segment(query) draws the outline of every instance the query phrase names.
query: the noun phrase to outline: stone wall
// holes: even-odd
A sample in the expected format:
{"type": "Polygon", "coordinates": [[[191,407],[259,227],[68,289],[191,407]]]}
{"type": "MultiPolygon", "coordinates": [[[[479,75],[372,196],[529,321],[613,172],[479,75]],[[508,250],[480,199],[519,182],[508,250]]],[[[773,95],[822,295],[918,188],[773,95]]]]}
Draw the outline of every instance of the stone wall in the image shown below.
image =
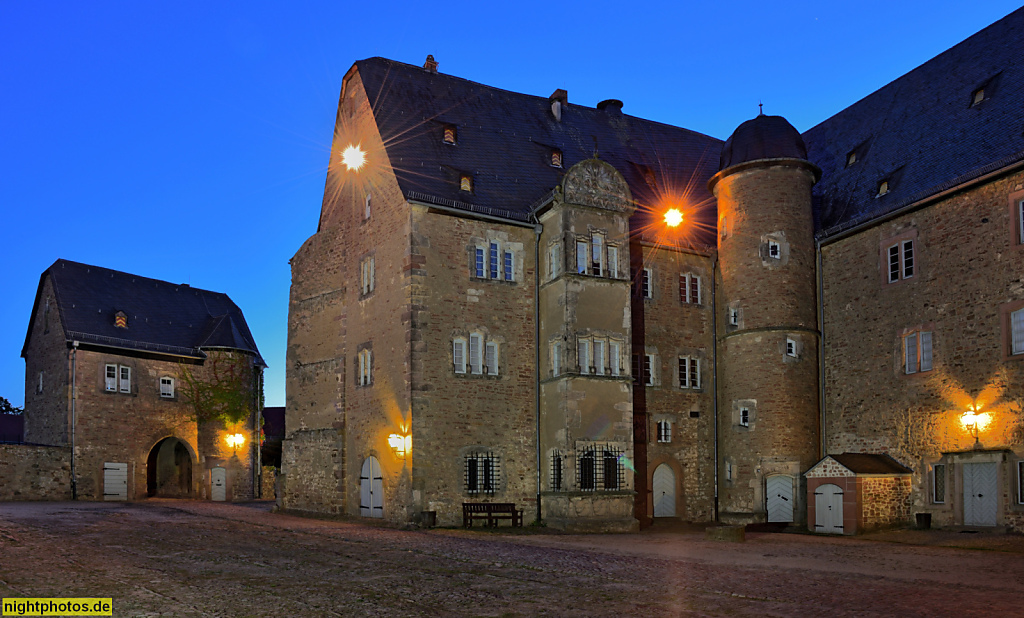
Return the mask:
{"type": "Polygon", "coordinates": [[[862,532],[885,527],[904,525],[911,523],[911,476],[864,477],[858,478],[858,489],[860,508],[858,532],[862,532]]]}
{"type": "Polygon", "coordinates": [[[51,279],[47,274],[42,282],[35,314],[31,318],[28,344],[25,350],[26,368],[24,440],[31,443],[51,445],[64,445],[68,443],[70,419],[69,397],[71,377],[70,351],[66,342],[58,311],[51,279]]]}
{"type": "Polygon", "coordinates": [[[0,501],[13,500],[70,500],[72,496],[70,478],[70,449],[65,447],[25,445],[0,445],[0,501]]]}
{"type": "Polygon", "coordinates": [[[292,511],[340,514],[344,512],[344,491],[343,462],[344,446],[343,433],[333,429],[297,430],[284,442],[282,456],[282,473],[278,475],[278,489],[277,500],[282,509],[292,511]]]}

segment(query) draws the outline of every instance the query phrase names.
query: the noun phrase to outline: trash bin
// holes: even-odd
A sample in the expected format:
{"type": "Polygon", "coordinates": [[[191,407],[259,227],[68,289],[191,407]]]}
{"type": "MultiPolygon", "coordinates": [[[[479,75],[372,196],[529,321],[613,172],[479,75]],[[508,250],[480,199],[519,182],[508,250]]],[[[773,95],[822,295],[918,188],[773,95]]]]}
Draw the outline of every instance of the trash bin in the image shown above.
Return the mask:
{"type": "Polygon", "coordinates": [[[917,529],[924,530],[930,529],[931,525],[931,513],[916,513],[916,525],[917,529]]]}

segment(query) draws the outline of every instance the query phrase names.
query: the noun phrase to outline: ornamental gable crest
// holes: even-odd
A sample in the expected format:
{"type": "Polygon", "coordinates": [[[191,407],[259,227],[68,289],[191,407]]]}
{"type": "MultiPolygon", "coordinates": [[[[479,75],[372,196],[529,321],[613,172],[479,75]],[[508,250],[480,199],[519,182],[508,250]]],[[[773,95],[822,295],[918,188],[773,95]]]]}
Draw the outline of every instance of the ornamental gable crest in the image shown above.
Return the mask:
{"type": "Polygon", "coordinates": [[[634,211],[628,186],[619,172],[609,164],[597,159],[591,159],[580,162],[567,172],[563,182],[564,203],[594,207],[619,212],[630,212],[634,211]]]}

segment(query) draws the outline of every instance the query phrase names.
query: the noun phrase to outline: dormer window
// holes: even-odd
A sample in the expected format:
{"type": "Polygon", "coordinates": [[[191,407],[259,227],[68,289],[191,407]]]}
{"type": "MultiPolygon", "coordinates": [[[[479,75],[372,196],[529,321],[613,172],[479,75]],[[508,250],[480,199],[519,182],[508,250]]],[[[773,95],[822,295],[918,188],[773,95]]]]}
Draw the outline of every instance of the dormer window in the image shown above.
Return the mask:
{"type": "Polygon", "coordinates": [[[889,191],[889,184],[887,180],[884,180],[879,183],[876,197],[880,197],[887,194],[889,191]]]}
{"type": "Polygon", "coordinates": [[[562,152],[558,149],[552,149],[551,154],[551,166],[561,168],[562,166],[562,152]]]}
{"type": "Polygon", "coordinates": [[[455,145],[457,138],[457,130],[455,125],[445,125],[444,127],[443,140],[445,144],[455,145]]]}
{"type": "Polygon", "coordinates": [[[979,88],[972,93],[972,101],[971,105],[974,106],[979,104],[985,100],[985,88],[979,88]]]}
{"type": "Polygon", "coordinates": [[[467,192],[472,192],[472,177],[466,174],[460,175],[460,190],[467,192]]]}
{"type": "Polygon", "coordinates": [[[847,156],[846,166],[848,167],[851,166],[857,162],[857,156],[856,151],[851,151],[847,156]]]}

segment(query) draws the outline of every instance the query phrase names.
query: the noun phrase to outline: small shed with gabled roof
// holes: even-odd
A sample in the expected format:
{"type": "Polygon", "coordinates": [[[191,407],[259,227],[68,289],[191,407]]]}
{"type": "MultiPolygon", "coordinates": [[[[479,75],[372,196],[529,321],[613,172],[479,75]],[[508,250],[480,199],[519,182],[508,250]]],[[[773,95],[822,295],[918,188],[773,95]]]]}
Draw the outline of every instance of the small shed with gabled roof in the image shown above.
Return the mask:
{"type": "Polygon", "coordinates": [[[910,519],[912,470],[886,454],[853,453],[827,455],[804,474],[807,480],[808,529],[813,532],[851,535],[875,529],[908,523],[910,519]]]}

